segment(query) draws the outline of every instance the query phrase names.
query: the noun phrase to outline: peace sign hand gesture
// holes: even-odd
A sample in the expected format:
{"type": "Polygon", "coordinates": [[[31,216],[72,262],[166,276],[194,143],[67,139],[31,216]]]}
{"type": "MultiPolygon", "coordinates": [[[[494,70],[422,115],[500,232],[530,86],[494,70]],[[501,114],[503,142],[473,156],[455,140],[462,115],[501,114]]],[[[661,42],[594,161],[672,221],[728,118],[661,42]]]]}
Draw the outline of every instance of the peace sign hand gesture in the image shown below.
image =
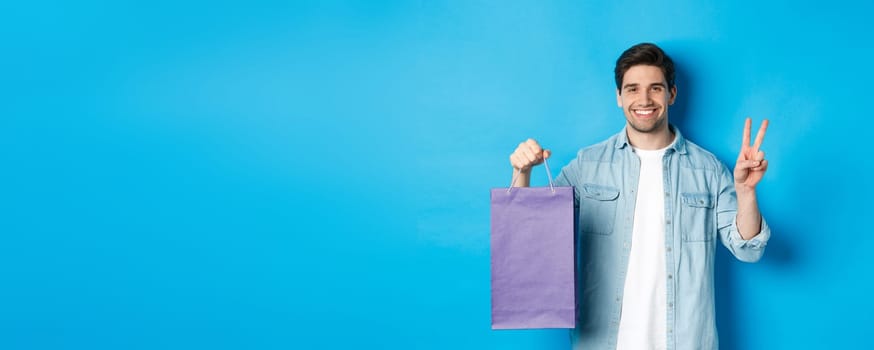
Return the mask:
{"type": "Polygon", "coordinates": [[[768,166],[768,161],[764,159],[764,152],[760,148],[769,122],[766,118],[762,123],[756,136],[754,144],[750,147],[751,124],[752,122],[750,118],[746,118],[743,136],[743,142],[734,171],[735,183],[737,190],[747,190],[752,191],[762,178],[768,166]]]}

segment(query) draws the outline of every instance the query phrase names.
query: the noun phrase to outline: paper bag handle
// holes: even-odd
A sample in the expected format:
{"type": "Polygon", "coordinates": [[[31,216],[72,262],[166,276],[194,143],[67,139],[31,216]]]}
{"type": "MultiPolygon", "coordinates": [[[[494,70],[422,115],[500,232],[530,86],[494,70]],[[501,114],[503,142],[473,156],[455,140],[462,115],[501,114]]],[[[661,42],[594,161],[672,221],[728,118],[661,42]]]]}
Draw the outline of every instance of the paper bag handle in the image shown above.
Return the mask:
{"type": "MultiPolygon", "coordinates": [[[[543,164],[544,164],[548,177],[550,190],[554,193],[555,193],[554,186],[550,169],[546,158],[544,158],[543,164]]],[[[510,192],[517,179],[519,174],[521,174],[521,171],[517,172],[514,172],[514,174],[512,178],[511,183],[507,191],[507,193],[511,193],[510,192]]]]}

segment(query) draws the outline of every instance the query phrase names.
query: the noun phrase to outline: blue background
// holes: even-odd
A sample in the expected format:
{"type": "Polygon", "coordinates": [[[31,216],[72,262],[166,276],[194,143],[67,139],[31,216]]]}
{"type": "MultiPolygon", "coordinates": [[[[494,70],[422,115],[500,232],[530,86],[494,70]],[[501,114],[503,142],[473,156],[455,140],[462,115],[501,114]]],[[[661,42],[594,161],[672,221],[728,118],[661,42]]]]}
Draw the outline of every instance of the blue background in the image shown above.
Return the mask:
{"type": "MultiPolygon", "coordinates": [[[[567,349],[565,330],[491,331],[489,320],[489,189],[509,183],[508,156],[519,142],[531,136],[554,150],[554,169],[570,161],[578,149],[620,131],[624,118],[615,103],[612,67],[621,50],[641,41],[657,42],[678,63],[679,98],[670,115],[685,135],[733,166],[745,116],[772,121],[763,148],[772,163],[760,187],[760,205],[775,232],[764,258],[755,265],[735,261],[721,247],[717,270],[718,325],[724,349],[871,348],[874,316],[870,222],[872,58],[871,2],[767,1],[514,1],[151,2],[74,2],[32,1],[0,4],[0,87],[0,349],[309,349],[371,348],[392,349],[567,349]]],[[[534,184],[546,185],[544,171],[535,171],[534,184]]]]}

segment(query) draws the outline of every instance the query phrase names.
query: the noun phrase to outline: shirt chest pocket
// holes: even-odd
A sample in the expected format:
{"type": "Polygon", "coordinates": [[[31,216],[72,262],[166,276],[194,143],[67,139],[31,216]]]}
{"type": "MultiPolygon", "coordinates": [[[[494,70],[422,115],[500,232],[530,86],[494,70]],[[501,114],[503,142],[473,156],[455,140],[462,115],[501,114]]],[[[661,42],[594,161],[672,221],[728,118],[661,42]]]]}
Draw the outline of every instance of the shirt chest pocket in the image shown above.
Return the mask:
{"type": "Polygon", "coordinates": [[[705,241],[711,241],[715,233],[714,220],[714,198],[708,193],[681,193],[681,199],[682,203],[680,216],[681,220],[683,235],[683,240],[688,242],[705,241]]]}
{"type": "Polygon", "coordinates": [[[613,232],[619,194],[619,189],[613,187],[591,184],[584,184],[581,189],[580,194],[581,201],[580,202],[579,225],[581,232],[591,234],[608,235],[613,232]]]}

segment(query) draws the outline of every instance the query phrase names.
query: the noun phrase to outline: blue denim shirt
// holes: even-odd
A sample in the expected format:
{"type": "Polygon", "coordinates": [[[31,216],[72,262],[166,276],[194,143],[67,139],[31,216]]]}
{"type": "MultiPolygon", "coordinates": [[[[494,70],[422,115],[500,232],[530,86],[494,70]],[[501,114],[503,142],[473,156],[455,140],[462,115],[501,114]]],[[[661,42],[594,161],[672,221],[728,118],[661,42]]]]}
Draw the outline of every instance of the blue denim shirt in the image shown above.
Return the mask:
{"type": "MultiPolygon", "coordinates": [[[[755,262],[761,257],[771,232],[763,218],[761,232],[750,240],[744,240],[738,232],[736,224],[737,201],[733,178],[727,167],[712,154],[684,138],[676,127],[670,126],[677,138],[665,153],[663,160],[666,271],[667,279],[667,349],[718,349],[718,339],[715,322],[714,281],[715,244],[717,237],[737,259],[747,262],[755,262]]],[[[578,220],[577,239],[578,297],[578,323],[571,336],[575,350],[615,349],[616,345],[629,255],[636,196],[641,164],[623,131],[607,140],[579,151],[577,158],[564,167],[554,182],[559,186],[574,186],[578,220]]]]}

